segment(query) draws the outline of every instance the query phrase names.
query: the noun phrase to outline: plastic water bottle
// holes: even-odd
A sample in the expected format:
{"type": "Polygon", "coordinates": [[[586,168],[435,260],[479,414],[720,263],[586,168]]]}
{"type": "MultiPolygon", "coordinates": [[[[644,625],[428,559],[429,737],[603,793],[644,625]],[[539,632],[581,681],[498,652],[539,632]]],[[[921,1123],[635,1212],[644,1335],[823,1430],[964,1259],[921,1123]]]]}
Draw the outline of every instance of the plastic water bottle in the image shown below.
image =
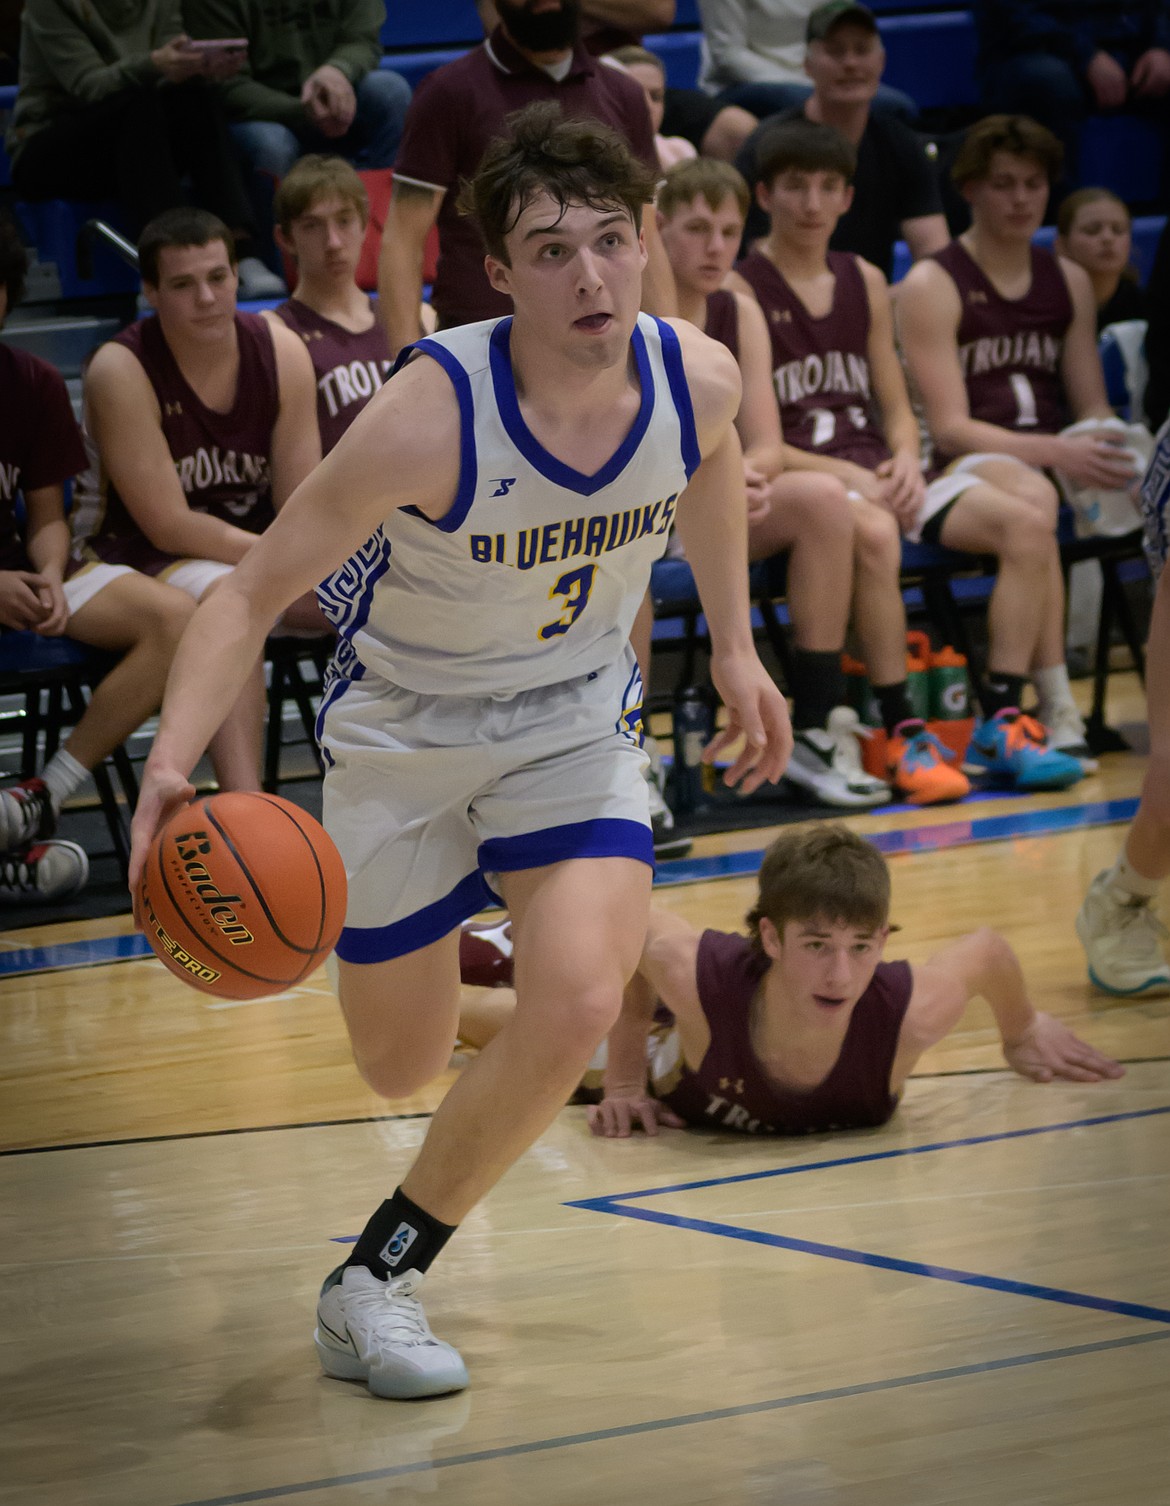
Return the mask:
{"type": "Polygon", "coordinates": [[[714,693],[704,687],[690,684],[675,696],[672,719],[674,754],[671,782],[671,806],[676,813],[692,812],[705,802],[708,786],[706,766],[702,764],[702,751],[714,734],[714,693]]]}

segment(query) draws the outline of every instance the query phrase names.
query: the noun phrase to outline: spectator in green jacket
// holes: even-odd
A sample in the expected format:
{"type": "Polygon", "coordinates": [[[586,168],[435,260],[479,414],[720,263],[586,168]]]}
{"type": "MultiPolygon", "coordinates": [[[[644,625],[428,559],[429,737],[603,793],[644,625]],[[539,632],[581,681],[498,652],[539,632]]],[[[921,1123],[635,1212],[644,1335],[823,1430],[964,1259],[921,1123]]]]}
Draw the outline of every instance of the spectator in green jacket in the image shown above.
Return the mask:
{"type": "Polygon", "coordinates": [[[241,253],[240,276],[242,296],[276,296],[282,287],[253,252],[256,227],[220,96],[212,85],[240,68],[244,51],[199,49],[184,34],[180,0],[28,0],[23,13],[18,97],[6,141],[16,190],[23,198],[115,198],[134,239],[154,216],[189,202],[182,181],[189,177],[195,203],[216,215],[233,230],[241,253]]]}
{"type": "Polygon", "coordinates": [[[184,15],[195,38],[247,37],[249,46],[243,68],[218,84],[232,124],[231,131],[253,171],[278,182],[300,156],[310,151],[343,156],[359,168],[383,168],[392,165],[410,95],[409,85],[400,75],[378,68],[382,53],[380,31],[386,15],[383,0],[184,0],[184,15]]]}

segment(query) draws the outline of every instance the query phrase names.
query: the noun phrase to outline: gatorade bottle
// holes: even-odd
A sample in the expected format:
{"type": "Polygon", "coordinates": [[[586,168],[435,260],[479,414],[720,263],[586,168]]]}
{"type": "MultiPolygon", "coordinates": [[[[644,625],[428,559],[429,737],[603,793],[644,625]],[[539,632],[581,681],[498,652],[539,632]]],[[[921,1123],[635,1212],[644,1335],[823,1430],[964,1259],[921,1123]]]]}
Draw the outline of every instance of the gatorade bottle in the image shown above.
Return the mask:
{"type": "Polygon", "coordinates": [[[704,803],[707,792],[706,766],[702,762],[702,751],[714,734],[714,693],[704,687],[689,685],[682,690],[674,699],[672,725],[674,754],[670,784],[670,806],[675,813],[690,813],[704,803]]]}
{"type": "Polygon", "coordinates": [[[929,637],[925,632],[907,632],[907,696],[916,716],[925,722],[930,717],[930,691],[929,668],[931,660],[931,649],[929,637]]]}
{"type": "Polygon", "coordinates": [[[931,655],[929,668],[930,708],[930,719],[942,721],[965,719],[971,715],[967,659],[949,645],[931,655]]]}

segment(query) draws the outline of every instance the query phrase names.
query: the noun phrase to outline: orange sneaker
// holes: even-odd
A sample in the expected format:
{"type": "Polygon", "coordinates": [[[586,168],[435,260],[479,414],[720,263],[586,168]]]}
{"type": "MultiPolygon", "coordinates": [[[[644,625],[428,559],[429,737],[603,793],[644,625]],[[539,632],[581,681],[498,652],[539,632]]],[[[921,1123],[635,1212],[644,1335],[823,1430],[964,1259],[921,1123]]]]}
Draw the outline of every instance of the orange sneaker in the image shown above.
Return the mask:
{"type": "Polygon", "coordinates": [[[898,724],[887,743],[887,764],[889,781],[900,795],[911,804],[925,805],[962,800],[970,791],[970,782],[960,770],[953,766],[955,757],[921,720],[907,720],[898,724]]]}

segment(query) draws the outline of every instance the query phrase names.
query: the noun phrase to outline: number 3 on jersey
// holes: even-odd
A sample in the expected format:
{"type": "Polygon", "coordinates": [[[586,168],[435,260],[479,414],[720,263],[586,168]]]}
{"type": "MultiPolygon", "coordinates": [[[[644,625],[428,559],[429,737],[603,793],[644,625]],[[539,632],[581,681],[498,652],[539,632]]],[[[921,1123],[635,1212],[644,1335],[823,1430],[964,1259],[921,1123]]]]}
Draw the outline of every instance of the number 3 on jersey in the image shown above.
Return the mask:
{"type": "Polygon", "coordinates": [[[564,610],[559,618],[541,628],[538,635],[540,639],[547,640],[566,633],[584,610],[588,602],[597,567],[595,563],[562,574],[550,588],[549,598],[564,597],[564,610]]]}

